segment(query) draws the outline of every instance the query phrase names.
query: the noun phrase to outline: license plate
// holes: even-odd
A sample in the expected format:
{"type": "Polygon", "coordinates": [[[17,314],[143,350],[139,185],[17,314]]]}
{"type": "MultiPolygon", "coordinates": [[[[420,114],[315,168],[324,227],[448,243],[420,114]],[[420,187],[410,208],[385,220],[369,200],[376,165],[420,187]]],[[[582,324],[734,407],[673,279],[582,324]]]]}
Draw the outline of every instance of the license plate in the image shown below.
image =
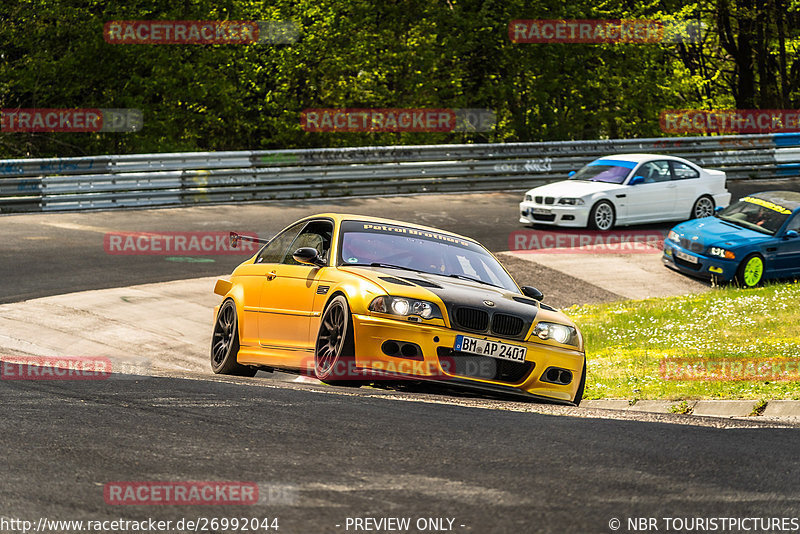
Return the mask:
{"type": "Polygon", "coordinates": [[[549,209],[541,208],[533,208],[533,214],[545,215],[549,215],[553,212],[549,209]]]}
{"type": "Polygon", "coordinates": [[[675,250],[675,254],[678,258],[683,260],[694,264],[698,263],[698,258],[694,256],[690,255],[678,250],[675,250]]]}
{"type": "Polygon", "coordinates": [[[454,350],[464,352],[519,362],[524,362],[526,357],[527,349],[526,347],[509,344],[501,342],[487,340],[474,338],[462,335],[457,335],[454,346],[454,350]]]}

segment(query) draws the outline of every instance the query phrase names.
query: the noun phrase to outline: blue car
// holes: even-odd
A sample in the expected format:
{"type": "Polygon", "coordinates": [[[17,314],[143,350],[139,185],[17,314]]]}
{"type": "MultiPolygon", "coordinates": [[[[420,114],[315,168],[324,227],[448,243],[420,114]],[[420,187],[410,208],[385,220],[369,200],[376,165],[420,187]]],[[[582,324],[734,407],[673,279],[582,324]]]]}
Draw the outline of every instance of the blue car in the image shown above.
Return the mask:
{"type": "Polygon", "coordinates": [[[665,242],[662,260],[666,266],[688,275],[720,281],[734,281],[744,287],[754,287],[766,279],[785,278],[800,275],[800,193],[787,191],[769,191],[749,195],[708,217],[692,220],[675,226],[669,233],[665,242]]]}

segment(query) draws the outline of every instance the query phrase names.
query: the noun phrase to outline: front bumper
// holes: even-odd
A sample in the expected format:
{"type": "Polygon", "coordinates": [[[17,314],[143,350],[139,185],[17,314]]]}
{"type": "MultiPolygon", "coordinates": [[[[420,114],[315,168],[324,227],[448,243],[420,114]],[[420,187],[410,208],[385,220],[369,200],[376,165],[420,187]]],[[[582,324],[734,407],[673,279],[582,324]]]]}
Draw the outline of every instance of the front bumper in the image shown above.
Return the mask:
{"type": "Polygon", "coordinates": [[[714,278],[723,281],[729,281],[734,278],[739,264],[734,260],[712,257],[688,250],[669,240],[665,240],[662,261],[665,266],[691,276],[708,279],[714,278]],[[695,258],[695,261],[685,259],[686,257],[695,258]],[[685,256],[682,258],[678,255],[685,256]]]}
{"type": "Polygon", "coordinates": [[[561,205],[541,205],[531,201],[524,201],[519,204],[520,210],[520,217],[519,222],[526,224],[538,224],[558,226],[583,228],[587,226],[590,207],[585,205],[581,206],[561,205]]]}
{"type": "Polygon", "coordinates": [[[437,380],[444,384],[464,385],[499,392],[523,394],[558,402],[572,402],[577,392],[583,370],[585,355],[582,351],[527,341],[511,340],[487,335],[456,331],[442,326],[430,325],[375,316],[353,314],[353,322],[356,351],[355,364],[358,369],[374,371],[367,376],[375,376],[375,371],[387,379],[408,378],[423,380],[437,380]],[[486,356],[454,351],[455,339],[458,334],[527,347],[525,364],[486,356]],[[422,352],[413,358],[400,357],[387,355],[381,347],[388,341],[416,344],[422,352]],[[571,371],[572,380],[567,384],[555,384],[543,380],[546,371],[552,367],[571,371]]]}

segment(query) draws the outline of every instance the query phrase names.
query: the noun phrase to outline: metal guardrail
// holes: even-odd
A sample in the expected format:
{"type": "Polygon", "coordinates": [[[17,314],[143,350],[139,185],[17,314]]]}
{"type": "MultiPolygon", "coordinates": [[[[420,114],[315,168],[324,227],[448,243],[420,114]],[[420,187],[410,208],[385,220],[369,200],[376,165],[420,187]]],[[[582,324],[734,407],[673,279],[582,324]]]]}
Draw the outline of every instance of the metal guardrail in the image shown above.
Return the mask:
{"type": "Polygon", "coordinates": [[[0,213],[158,206],[262,200],[361,196],[365,195],[524,189],[559,179],[597,157],[618,153],[658,153],[682,156],[702,166],[725,170],[729,180],[782,178],[800,176],[800,134],[771,134],[701,137],[525,143],[367,147],[324,149],[177,153],[122,155],[71,158],[0,160],[0,213]]]}

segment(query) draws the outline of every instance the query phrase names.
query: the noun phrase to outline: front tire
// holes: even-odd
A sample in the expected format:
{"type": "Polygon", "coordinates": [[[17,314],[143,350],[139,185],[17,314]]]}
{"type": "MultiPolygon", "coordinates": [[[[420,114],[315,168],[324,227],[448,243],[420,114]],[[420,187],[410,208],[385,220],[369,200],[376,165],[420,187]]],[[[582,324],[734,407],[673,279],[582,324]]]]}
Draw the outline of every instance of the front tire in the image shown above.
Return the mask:
{"type": "Polygon", "coordinates": [[[587,368],[586,364],[586,360],[584,359],[582,374],[578,389],[576,393],[574,400],[573,398],[573,403],[576,407],[580,405],[584,394],[585,389],[586,375],[587,368]]]}
{"type": "Polygon", "coordinates": [[[697,199],[693,206],[690,216],[691,219],[697,219],[711,216],[714,214],[715,206],[714,200],[710,196],[704,195],[697,199]]]}
{"type": "Polygon", "coordinates": [[[359,387],[363,382],[351,379],[355,372],[354,343],[353,337],[352,317],[347,300],[343,295],[336,295],[325,310],[322,317],[315,347],[315,376],[324,383],[331,385],[359,387]]]}
{"type": "Polygon", "coordinates": [[[751,254],[744,259],[740,264],[735,277],[735,281],[742,287],[750,288],[758,286],[762,282],[765,267],[764,258],[759,254],[751,254]]]}
{"type": "Polygon", "coordinates": [[[219,374],[253,377],[257,373],[257,369],[239,364],[237,358],[239,349],[238,330],[238,320],[235,302],[229,298],[221,305],[215,322],[211,347],[211,366],[214,373],[219,374]]]}
{"type": "Polygon", "coordinates": [[[592,208],[589,215],[589,228],[596,230],[609,230],[613,228],[615,223],[615,211],[613,206],[609,201],[603,200],[595,204],[592,208]]]}

